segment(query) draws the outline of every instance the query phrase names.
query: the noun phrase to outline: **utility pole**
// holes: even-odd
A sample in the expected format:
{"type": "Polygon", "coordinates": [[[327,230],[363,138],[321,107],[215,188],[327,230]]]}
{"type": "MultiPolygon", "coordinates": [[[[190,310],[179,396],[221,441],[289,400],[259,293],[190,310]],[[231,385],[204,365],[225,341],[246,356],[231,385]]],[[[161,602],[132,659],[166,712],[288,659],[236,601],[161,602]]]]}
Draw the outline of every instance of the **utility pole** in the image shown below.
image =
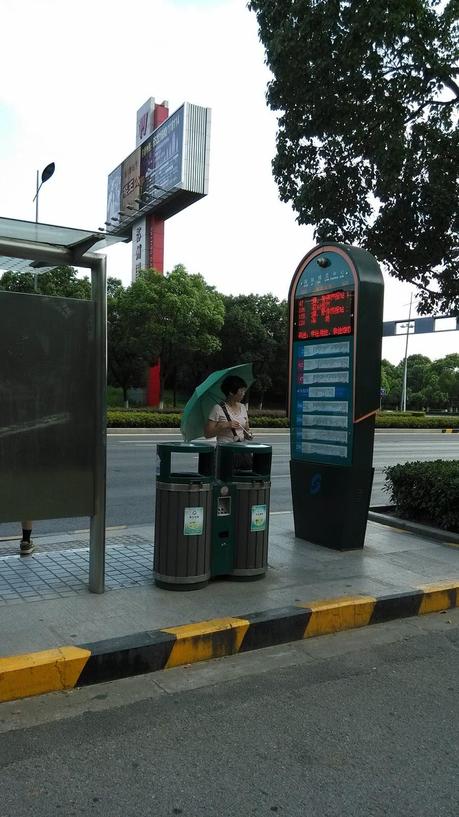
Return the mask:
{"type": "Polygon", "coordinates": [[[405,346],[404,369],[403,381],[402,400],[402,411],[406,413],[407,389],[407,368],[408,346],[409,334],[411,318],[412,302],[413,297],[412,292],[410,298],[409,311],[408,322],[406,326],[406,341],[405,346]]]}

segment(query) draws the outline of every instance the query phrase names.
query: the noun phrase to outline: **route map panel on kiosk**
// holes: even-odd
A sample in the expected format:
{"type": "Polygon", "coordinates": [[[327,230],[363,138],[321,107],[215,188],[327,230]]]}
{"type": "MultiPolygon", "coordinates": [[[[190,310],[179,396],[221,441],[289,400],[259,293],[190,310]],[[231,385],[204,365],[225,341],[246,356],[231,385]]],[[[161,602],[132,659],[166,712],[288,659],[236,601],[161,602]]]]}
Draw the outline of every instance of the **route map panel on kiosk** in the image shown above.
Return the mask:
{"type": "Polygon", "coordinates": [[[365,251],[339,244],[327,244],[315,248],[302,260],[293,277],[289,297],[290,336],[289,341],[289,412],[291,432],[291,473],[296,535],[340,550],[363,546],[373,471],[372,466],[374,416],[379,405],[379,391],[383,290],[382,275],[374,258],[365,251]],[[345,525],[348,517],[358,518],[360,506],[360,523],[345,525]],[[327,518],[336,519],[339,514],[339,525],[329,524],[327,518]],[[318,508],[321,526],[317,522],[318,508]]]}

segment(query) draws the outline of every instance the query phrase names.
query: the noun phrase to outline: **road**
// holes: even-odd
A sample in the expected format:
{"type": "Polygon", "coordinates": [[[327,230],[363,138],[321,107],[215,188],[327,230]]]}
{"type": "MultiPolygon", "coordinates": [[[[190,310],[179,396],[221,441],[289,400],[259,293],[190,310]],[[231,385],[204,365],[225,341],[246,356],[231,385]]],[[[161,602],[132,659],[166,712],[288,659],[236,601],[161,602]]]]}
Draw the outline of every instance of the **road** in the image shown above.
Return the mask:
{"type": "MultiPolygon", "coordinates": [[[[126,525],[151,524],[154,517],[154,502],[156,447],[158,441],[181,440],[179,433],[163,434],[152,432],[144,435],[114,434],[108,437],[107,521],[109,527],[126,525]]],[[[375,474],[372,498],[372,505],[387,504],[388,496],[382,490],[384,479],[383,470],[385,466],[412,460],[459,459],[459,435],[442,434],[438,432],[415,432],[377,432],[375,436],[374,460],[375,474]]],[[[255,439],[273,445],[272,492],[271,511],[291,511],[289,467],[289,433],[280,431],[270,434],[258,432],[255,439]]],[[[86,519],[60,519],[36,522],[35,533],[41,534],[84,529],[89,524],[86,519]]],[[[15,523],[0,525],[0,537],[16,536],[18,528],[15,523]]]]}
{"type": "Polygon", "coordinates": [[[116,682],[0,705],[0,775],[2,783],[2,817],[35,817],[95,815],[99,817],[269,817],[454,817],[459,799],[457,713],[459,661],[459,610],[402,620],[116,682]]]}

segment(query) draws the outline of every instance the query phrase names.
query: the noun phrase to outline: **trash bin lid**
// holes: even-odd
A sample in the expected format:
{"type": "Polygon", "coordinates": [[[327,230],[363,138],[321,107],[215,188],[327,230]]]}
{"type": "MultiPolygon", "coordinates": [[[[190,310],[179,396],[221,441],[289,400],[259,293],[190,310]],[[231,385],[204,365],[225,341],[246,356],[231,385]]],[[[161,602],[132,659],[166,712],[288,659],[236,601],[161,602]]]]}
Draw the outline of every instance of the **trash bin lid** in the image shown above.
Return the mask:
{"type": "Polygon", "coordinates": [[[199,454],[202,453],[210,453],[215,452],[215,446],[209,443],[179,442],[161,442],[157,444],[157,450],[166,452],[191,453],[199,454]]]}

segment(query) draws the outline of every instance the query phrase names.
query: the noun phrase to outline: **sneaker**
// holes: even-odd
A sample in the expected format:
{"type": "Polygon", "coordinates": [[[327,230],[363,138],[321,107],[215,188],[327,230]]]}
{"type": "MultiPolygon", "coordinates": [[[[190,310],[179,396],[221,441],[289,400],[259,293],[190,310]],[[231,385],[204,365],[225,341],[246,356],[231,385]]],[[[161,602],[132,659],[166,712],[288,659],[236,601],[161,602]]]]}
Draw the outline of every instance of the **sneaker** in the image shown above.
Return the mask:
{"type": "Polygon", "coordinates": [[[34,551],[35,547],[32,540],[28,541],[21,540],[20,545],[20,553],[23,555],[28,555],[32,553],[34,551]]]}

